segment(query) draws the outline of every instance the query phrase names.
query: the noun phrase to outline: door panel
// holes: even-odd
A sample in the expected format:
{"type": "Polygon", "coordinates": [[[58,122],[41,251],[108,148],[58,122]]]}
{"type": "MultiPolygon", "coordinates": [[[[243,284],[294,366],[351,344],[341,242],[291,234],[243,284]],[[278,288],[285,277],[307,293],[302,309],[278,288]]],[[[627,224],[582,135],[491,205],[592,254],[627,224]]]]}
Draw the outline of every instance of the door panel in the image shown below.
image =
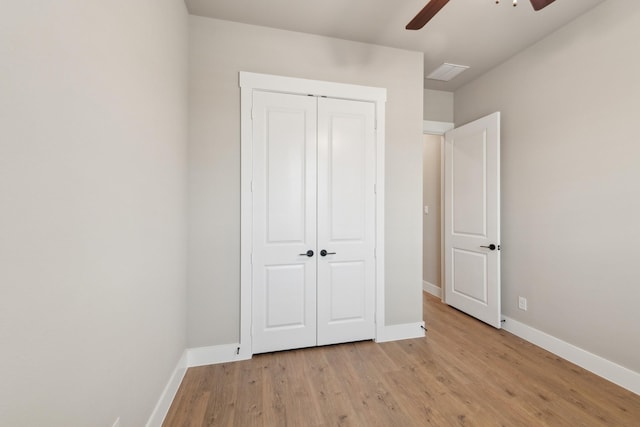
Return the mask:
{"type": "Polygon", "coordinates": [[[365,189],[365,181],[367,177],[366,164],[366,136],[365,132],[366,116],[358,115],[346,115],[342,116],[334,113],[328,120],[329,127],[326,136],[324,158],[327,162],[324,168],[326,181],[323,182],[328,188],[326,201],[329,215],[327,217],[330,237],[331,241],[362,241],[365,237],[364,230],[366,214],[365,189]]]}
{"type": "Polygon", "coordinates": [[[477,132],[471,132],[455,139],[452,143],[452,173],[453,177],[452,192],[453,233],[457,235],[464,235],[486,237],[486,227],[487,189],[486,152],[487,146],[485,130],[477,132]]]}
{"type": "Polygon", "coordinates": [[[269,108],[266,119],[267,129],[267,137],[265,141],[266,157],[267,215],[267,242],[272,244],[301,242],[305,241],[307,213],[305,202],[305,197],[307,192],[305,172],[307,149],[306,144],[297,141],[305,141],[304,136],[309,125],[306,120],[307,111],[300,109],[269,108]]]}
{"type": "Polygon", "coordinates": [[[445,260],[445,302],[497,328],[501,328],[500,273],[500,114],[495,113],[446,133],[445,140],[444,182],[445,192],[444,218],[445,260]],[[493,244],[496,249],[487,248],[493,244]]]}
{"type": "Polygon", "coordinates": [[[362,321],[366,315],[366,311],[364,305],[364,301],[361,297],[365,291],[366,282],[365,267],[365,262],[329,262],[328,267],[330,280],[327,285],[330,293],[330,312],[328,316],[329,323],[334,324],[341,322],[356,321],[362,321]]]}
{"type": "Polygon", "coordinates": [[[454,248],[452,252],[452,290],[454,294],[460,295],[474,300],[482,304],[487,304],[487,254],[468,251],[454,248]]]}
{"type": "Polygon", "coordinates": [[[330,254],[318,257],[318,345],[340,342],[371,339],[375,336],[374,310],[375,304],[375,267],[374,262],[375,214],[375,138],[374,107],[373,103],[320,98],[318,104],[318,251],[325,250],[330,254]]]}
{"type": "Polygon", "coordinates": [[[265,314],[265,330],[272,330],[280,328],[292,328],[304,327],[305,323],[307,307],[305,303],[308,299],[305,294],[305,287],[300,285],[305,280],[305,264],[298,265],[276,266],[267,266],[266,270],[265,293],[267,302],[264,306],[266,310],[265,314]],[[283,305],[287,309],[282,309],[283,305]]]}
{"type": "Polygon", "coordinates": [[[253,107],[253,148],[254,152],[253,179],[253,194],[254,212],[253,227],[252,352],[256,353],[316,345],[316,255],[309,257],[304,254],[309,250],[316,251],[316,102],[314,98],[303,96],[261,92],[254,92],[253,107]]]}

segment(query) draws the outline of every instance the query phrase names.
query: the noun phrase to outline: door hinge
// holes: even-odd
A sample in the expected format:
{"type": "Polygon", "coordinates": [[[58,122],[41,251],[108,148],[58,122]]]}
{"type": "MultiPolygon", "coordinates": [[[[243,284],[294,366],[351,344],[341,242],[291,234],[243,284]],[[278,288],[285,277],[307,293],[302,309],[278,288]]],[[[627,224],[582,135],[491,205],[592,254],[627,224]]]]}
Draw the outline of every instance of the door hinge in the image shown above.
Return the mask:
{"type": "Polygon", "coordinates": [[[250,190],[253,194],[254,190],[254,181],[252,180],[250,184],[250,190]]]}
{"type": "Polygon", "coordinates": [[[253,264],[253,253],[251,253],[250,258],[250,262],[252,266],[253,264]]]}
{"type": "Polygon", "coordinates": [[[375,247],[374,246],[373,255],[374,253],[374,258],[377,258],[377,251],[375,247]]]}
{"type": "Polygon", "coordinates": [[[374,194],[377,194],[377,186],[375,183],[373,187],[374,191],[374,194]]]}

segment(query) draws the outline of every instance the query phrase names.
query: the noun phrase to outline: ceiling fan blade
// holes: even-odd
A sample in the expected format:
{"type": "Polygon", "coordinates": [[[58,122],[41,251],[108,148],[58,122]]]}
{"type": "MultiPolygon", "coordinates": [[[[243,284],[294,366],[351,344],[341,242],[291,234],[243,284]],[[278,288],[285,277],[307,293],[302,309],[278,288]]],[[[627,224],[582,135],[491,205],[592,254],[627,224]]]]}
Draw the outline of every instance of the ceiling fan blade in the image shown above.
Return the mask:
{"type": "Polygon", "coordinates": [[[419,30],[441,10],[450,0],[430,0],[422,10],[409,22],[405,28],[409,30],[419,30]]]}
{"type": "Polygon", "coordinates": [[[555,1],[556,0],[530,0],[534,10],[538,11],[549,5],[555,1]]]}

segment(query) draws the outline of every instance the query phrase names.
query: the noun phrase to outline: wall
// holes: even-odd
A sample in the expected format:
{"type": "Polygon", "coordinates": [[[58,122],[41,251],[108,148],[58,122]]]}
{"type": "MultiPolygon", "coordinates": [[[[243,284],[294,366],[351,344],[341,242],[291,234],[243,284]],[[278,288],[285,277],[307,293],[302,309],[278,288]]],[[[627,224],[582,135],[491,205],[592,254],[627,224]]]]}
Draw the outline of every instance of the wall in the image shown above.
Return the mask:
{"type": "Polygon", "coordinates": [[[423,120],[453,123],[454,119],[454,96],[453,92],[424,89],[423,104],[423,120]]]}
{"type": "Polygon", "coordinates": [[[424,135],[423,150],[423,205],[429,206],[429,214],[423,214],[423,281],[434,286],[441,287],[441,205],[441,135],[424,135]]]}
{"type": "Polygon", "coordinates": [[[239,325],[240,129],[238,71],[247,71],[388,88],[386,148],[386,324],[421,322],[421,195],[422,55],[418,53],[304,34],[192,16],[190,20],[190,64],[189,229],[189,277],[188,310],[189,348],[237,342],[239,325]]]}
{"type": "Polygon", "coordinates": [[[640,36],[640,3],[634,0],[609,0],[480,78],[455,92],[455,123],[461,124],[498,110],[502,111],[502,245],[503,312],[508,316],[640,373],[640,335],[637,330],[640,323],[640,276],[637,269],[640,237],[640,148],[636,134],[640,95],[640,57],[635,54],[640,36]],[[528,297],[528,312],[517,310],[517,296],[528,297]]]}
{"type": "Polygon", "coordinates": [[[185,298],[187,75],[187,14],[182,0],[113,0],[105,2],[62,0],[51,2],[11,1],[0,5],[0,270],[0,426],[111,426],[119,416],[123,427],[144,426],[186,345],[185,298]]]}

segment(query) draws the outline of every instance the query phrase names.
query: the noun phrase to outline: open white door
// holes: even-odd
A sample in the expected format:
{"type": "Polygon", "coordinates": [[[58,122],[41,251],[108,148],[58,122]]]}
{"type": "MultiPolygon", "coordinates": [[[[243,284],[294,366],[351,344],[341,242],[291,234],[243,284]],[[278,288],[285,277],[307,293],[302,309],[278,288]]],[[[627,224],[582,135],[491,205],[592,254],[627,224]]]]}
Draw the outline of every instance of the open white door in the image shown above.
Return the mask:
{"type": "Polygon", "coordinates": [[[500,112],[490,115],[445,133],[444,174],[444,246],[445,268],[445,302],[450,305],[496,328],[501,328],[500,242],[500,112]]]}

